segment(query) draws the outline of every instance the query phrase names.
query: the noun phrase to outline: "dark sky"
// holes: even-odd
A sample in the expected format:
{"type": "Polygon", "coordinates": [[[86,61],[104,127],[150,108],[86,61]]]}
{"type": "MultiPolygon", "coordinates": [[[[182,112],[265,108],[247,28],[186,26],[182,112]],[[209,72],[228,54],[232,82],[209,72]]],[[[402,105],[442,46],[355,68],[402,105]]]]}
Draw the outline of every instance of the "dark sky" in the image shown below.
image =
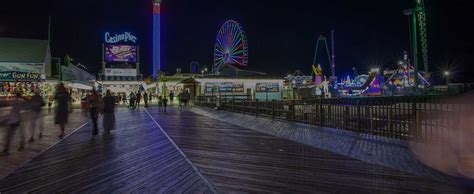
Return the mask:
{"type": "MultiPolygon", "coordinates": [[[[172,72],[178,67],[188,70],[191,61],[196,61],[203,65],[211,66],[216,35],[221,25],[228,19],[239,21],[243,26],[248,38],[249,46],[249,66],[255,69],[275,74],[284,74],[300,69],[309,73],[317,38],[320,34],[324,34],[329,38],[331,28],[336,30],[337,73],[341,76],[347,75],[355,65],[361,72],[377,64],[391,64],[409,48],[408,34],[408,18],[403,15],[403,10],[411,6],[412,0],[381,1],[377,0],[288,1],[268,0],[163,0],[162,8],[163,62],[167,71],[172,72]]],[[[148,74],[151,61],[151,43],[152,7],[151,0],[91,0],[71,1],[57,0],[35,1],[27,1],[3,3],[0,7],[0,36],[35,38],[46,39],[48,15],[52,15],[52,47],[53,55],[61,57],[68,53],[78,62],[85,64],[95,73],[100,65],[101,45],[104,31],[115,32],[130,31],[138,35],[141,48],[142,73],[148,74]]],[[[457,68],[457,78],[461,81],[474,81],[474,43],[472,23],[474,6],[471,0],[427,0],[429,40],[431,62],[431,69],[436,72],[442,67],[454,64],[457,68]]]]}

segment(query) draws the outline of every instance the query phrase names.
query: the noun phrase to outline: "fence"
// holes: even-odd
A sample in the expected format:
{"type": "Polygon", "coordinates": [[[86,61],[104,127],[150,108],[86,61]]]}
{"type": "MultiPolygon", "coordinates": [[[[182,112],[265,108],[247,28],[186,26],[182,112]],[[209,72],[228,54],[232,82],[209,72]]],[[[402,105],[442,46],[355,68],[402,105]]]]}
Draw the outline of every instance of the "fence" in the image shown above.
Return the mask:
{"type": "Polygon", "coordinates": [[[462,127],[461,116],[472,116],[474,108],[470,102],[463,102],[457,98],[453,98],[437,96],[402,97],[381,97],[325,99],[321,98],[305,100],[267,101],[252,100],[248,97],[242,96],[222,96],[219,98],[215,96],[201,96],[196,99],[195,104],[200,106],[217,107],[224,110],[246,114],[304,123],[320,126],[340,129],[367,134],[371,134],[409,140],[427,140],[436,139],[457,133],[462,127]]]}

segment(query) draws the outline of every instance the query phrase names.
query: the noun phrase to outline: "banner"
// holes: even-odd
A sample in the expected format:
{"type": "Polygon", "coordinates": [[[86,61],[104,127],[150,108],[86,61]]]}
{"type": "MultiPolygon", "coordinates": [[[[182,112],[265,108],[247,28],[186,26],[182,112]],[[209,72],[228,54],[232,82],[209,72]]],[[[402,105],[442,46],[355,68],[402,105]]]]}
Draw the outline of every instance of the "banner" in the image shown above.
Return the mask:
{"type": "Polygon", "coordinates": [[[222,83],[206,83],[205,86],[205,92],[208,93],[216,92],[227,93],[244,93],[244,84],[242,83],[235,83],[229,82],[226,82],[222,83]]]}
{"type": "Polygon", "coordinates": [[[256,86],[256,92],[278,92],[280,91],[279,84],[277,83],[257,83],[256,86]]]}
{"type": "Polygon", "coordinates": [[[137,76],[137,70],[135,69],[118,69],[106,68],[105,71],[105,75],[108,76],[129,76],[133,77],[137,76]]]}

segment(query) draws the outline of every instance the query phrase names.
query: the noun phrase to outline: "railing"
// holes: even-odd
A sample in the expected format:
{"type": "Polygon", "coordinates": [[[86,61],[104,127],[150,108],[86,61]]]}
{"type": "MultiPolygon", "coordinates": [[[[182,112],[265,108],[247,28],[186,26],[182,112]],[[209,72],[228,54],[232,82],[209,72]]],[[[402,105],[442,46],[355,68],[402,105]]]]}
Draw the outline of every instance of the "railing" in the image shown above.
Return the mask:
{"type": "Polygon", "coordinates": [[[202,96],[197,98],[195,104],[200,106],[204,106],[213,108],[217,107],[223,110],[290,121],[305,123],[319,126],[340,129],[366,134],[371,134],[401,139],[416,140],[423,140],[438,139],[447,135],[458,132],[461,127],[461,118],[467,114],[472,115],[474,108],[470,102],[462,102],[454,98],[438,96],[403,97],[380,97],[364,98],[312,99],[304,100],[266,101],[252,100],[248,97],[242,96],[202,96]]]}

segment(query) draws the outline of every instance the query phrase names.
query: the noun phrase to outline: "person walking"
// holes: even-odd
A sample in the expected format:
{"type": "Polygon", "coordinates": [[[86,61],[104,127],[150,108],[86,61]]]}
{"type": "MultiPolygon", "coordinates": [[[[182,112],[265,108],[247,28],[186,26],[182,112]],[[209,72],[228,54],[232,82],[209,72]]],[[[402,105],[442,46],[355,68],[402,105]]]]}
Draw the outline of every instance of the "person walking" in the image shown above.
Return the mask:
{"type": "Polygon", "coordinates": [[[170,104],[172,105],[174,101],[175,96],[174,92],[170,92],[169,96],[170,104]]]}
{"type": "Polygon", "coordinates": [[[129,108],[131,109],[133,108],[134,110],[135,106],[135,95],[132,91],[129,96],[129,108]]]}
{"type": "Polygon", "coordinates": [[[98,94],[95,89],[93,89],[91,94],[88,97],[89,107],[89,111],[92,122],[92,140],[97,134],[98,136],[98,125],[97,121],[99,116],[100,98],[98,94]]]}
{"type": "Polygon", "coordinates": [[[149,103],[152,104],[153,96],[153,94],[149,94],[149,103]]]}
{"type": "Polygon", "coordinates": [[[114,96],[111,95],[110,90],[107,90],[106,95],[103,99],[102,101],[103,103],[103,127],[105,131],[103,131],[107,134],[110,134],[111,131],[115,129],[116,125],[114,124],[116,123],[115,116],[116,105],[115,104],[116,100],[114,96]]]}
{"type": "Polygon", "coordinates": [[[167,112],[167,108],[168,100],[166,97],[163,99],[163,111],[166,112],[167,112]]]}
{"type": "Polygon", "coordinates": [[[138,108],[140,108],[140,104],[141,98],[142,97],[140,92],[139,90],[136,94],[136,104],[138,108]]]}
{"type": "Polygon", "coordinates": [[[44,107],[45,103],[38,89],[37,89],[33,92],[35,93],[33,97],[31,98],[30,103],[30,115],[29,119],[30,124],[31,136],[29,140],[29,142],[34,142],[34,137],[36,129],[38,126],[39,132],[39,136],[40,140],[43,136],[44,128],[43,118],[41,118],[42,107],[44,107]]]}
{"type": "MultiPolygon", "coordinates": [[[[7,119],[7,123],[9,127],[4,134],[4,147],[3,152],[6,156],[7,155],[11,152],[10,151],[11,142],[15,134],[17,129],[20,127],[21,117],[21,112],[25,107],[25,102],[21,97],[21,93],[17,92],[14,97],[8,104],[11,108],[10,112],[7,119]]],[[[25,145],[25,133],[23,129],[20,129],[20,145],[19,149],[20,151],[24,149],[25,145]]]]}
{"type": "Polygon", "coordinates": [[[162,112],[163,104],[163,100],[162,96],[158,96],[158,106],[159,112],[162,112]]]}
{"type": "Polygon", "coordinates": [[[71,98],[69,93],[67,91],[63,83],[60,83],[57,88],[54,98],[56,101],[57,105],[55,113],[55,124],[58,124],[60,127],[61,133],[58,137],[61,139],[64,138],[65,132],[65,125],[66,125],[68,121],[69,109],[69,103],[71,102],[71,98]]]}
{"type": "Polygon", "coordinates": [[[145,109],[146,108],[148,107],[148,103],[149,97],[147,93],[148,92],[144,92],[143,96],[145,105],[145,109]]]}

